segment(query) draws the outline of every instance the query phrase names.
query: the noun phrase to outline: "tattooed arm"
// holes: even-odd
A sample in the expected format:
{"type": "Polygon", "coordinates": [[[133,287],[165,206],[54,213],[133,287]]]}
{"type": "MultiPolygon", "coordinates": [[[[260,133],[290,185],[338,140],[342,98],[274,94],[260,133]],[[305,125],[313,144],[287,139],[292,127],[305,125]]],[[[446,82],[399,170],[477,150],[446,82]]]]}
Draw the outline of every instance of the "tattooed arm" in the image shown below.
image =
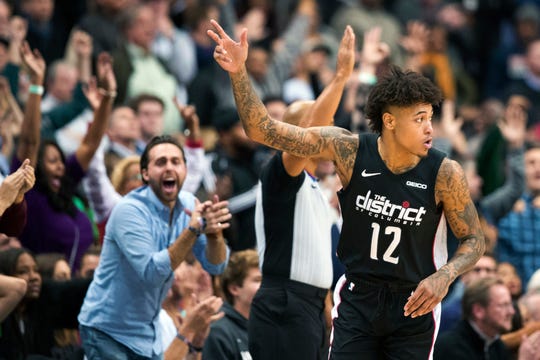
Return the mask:
{"type": "Polygon", "coordinates": [[[349,183],[358,145],[358,137],[345,129],[334,127],[320,127],[302,128],[273,119],[269,116],[265,107],[253,89],[245,65],[248,50],[247,35],[246,30],[242,31],[239,42],[232,40],[224,31],[218,23],[213,20],[211,22],[216,31],[208,30],[208,34],[217,44],[214,54],[214,58],[223,69],[229,72],[239,116],[247,135],[253,140],[271,147],[299,157],[315,157],[333,160],[336,164],[337,170],[344,187],[349,183]]]}
{"type": "Polygon", "coordinates": [[[420,316],[431,312],[447,293],[450,284],[460,275],[473,267],[485,251],[485,241],[481,229],[476,208],[470,196],[466,179],[462,167],[456,162],[445,158],[438,172],[435,189],[435,195],[437,203],[442,205],[446,220],[459,242],[456,252],[450,260],[436,272],[421,282],[405,306],[405,316],[411,315],[413,317],[420,316]]]}
{"type": "MultiPolygon", "coordinates": [[[[318,97],[315,101],[297,101],[288,106],[283,118],[284,122],[306,128],[312,126],[328,126],[333,124],[333,117],[339,105],[345,85],[353,70],[355,58],[355,36],[351,27],[347,26],[342,37],[337,58],[336,70],[333,78],[318,97]]],[[[315,173],[319,159],[300,157],[284,152],[282,158],[283,165],[287,173],[291,176],[297,176],[302,173],[304,169],[313,174],[315,173]]]]}

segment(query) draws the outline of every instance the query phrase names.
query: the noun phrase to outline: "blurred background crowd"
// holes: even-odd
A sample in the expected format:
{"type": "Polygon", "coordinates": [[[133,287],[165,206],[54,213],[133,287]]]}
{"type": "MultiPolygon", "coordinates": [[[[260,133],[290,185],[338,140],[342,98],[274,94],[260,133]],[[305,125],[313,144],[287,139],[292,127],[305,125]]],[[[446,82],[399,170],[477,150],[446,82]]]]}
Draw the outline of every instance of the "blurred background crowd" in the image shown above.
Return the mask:
{"type": "MultiPolygon", "coordinates": [[[[486,264],[478,265],[456,283],[443,303],[442,333],[460,321],[462,297],[468,284],[479,278],[500,276],[509,289],[515,308],[512,325],[498,324],[498,332],[513,334],[503,340],[516,357],[522,338],[540,328],[540,99],[540,0],[71,0],[0,0],[0,175],[4,182],[0,188],[0,274],[26,279],[27,289],[16,310],[3,321],[0,336],[0,358],[23,358],[29,354],[68,358],[80,352],[76,318],[88,284],[98,263],[105,225],[112,208],[121,196],[142,185],[138,159],[151,137],[167,133],[178,138],[185,147],[189,175],[183,187],[205,201],[215,194],[228,201],[233,218],[225,235],[233,254],[255,248],[254,215],[259,169],[274,152],[251,141],[243,130],[237,114],[228,75],[213,60],[214,43],[207,35],[211,19],[217,19],[229,35],[248,27],[250,49],[246,65],[254,87],[273,117],[281,119],[287,106],[297,100],[315,100],[333,77],[338,46],[346,25],[352,25],[357,38],[357,65],[347,84],[333,123],[358,134],[369,130],[363,110],[370,89],[391,64],[421,72],[440,87],[446,100],[434,115],[435,146],[463,165],[471,193],[478,207],[488,245],[486,264]],[[106,93],[95,92],[94,75],[101,81],[98,62],[105,52],[110,57],[117,87],[106,93]],[[104,119],[99,120],[99,95],[114,97],[114,108],[104,119]],[[35,169],[35,187],[26,170],[26,157],[35,169]],[[42,100],[36,104],[29,95],[42,92],[42,100]],[[32,318],[22,330],[20,318],[32,318]]],[[[200,299],[215,293],[230,301],[219,277],[209,276],[192,257],[175,270],[175,283],[163,307],[178,328],[195,303],[191,294],[197,294],[200,299]]],[[[316,174],[335,210],[334,242],[339,241],[340,217],[336,191],[341,188],[332,163],[321,163],[316,174]]],[[[338,260],[334,259],[334,279],[344,271],[338,260]]],[[[456,241],[449,240],[449,255],[456,248],[456,241]]],[[[242,284],[246,276],[231,280],[242,284]]],[[[250,257],[251,268],[259,265],[250,257]]]]}

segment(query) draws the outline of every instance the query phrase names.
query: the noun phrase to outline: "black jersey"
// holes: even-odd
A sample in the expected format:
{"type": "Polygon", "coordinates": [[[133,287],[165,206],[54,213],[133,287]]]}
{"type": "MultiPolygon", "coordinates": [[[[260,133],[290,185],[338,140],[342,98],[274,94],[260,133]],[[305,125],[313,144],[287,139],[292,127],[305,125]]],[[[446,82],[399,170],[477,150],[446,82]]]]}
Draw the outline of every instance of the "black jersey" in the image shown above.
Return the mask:
{"type": "Polygon", "coordinates": [[[343,225],[337,254],[346,267],[347,276],[386,281],[396,281],[408,284],[416,284],[445,264],[447,259],[446,240],[446,222],[441,208],[436,205],[434,191],[438,170],[445,155],[441,152],[433,149],[412,169],[402,174],[393,174],[386,166],[378,153],[377,140],[378,136],[374,134],[362,134],[360,139],[354,167],[349,185],[338,193],[343,216],[343,225]]]}

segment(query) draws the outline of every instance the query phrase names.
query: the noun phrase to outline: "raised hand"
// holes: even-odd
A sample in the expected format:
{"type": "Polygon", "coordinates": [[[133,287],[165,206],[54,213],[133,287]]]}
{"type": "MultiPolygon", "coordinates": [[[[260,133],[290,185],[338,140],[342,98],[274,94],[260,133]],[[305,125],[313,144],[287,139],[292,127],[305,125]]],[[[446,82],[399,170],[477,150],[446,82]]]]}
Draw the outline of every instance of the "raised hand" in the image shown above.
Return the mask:
{"type": "Polygon", "coordinates": [[[29,72],[30,77],[32,84],[38,85],[42,85],[44,80],[46,65],[45,61],[39,51],[40,50],[35,49],[32,51],[29,46],[28,42],[25,41],[21,46],[20,51],[21,59],[24,65],[29,72]]]}
{"type": "Polygon", "coordinates": [[[193,105],[186,105],[180,104],[176,98],[174,98],[173,101],[175,105],[185,122],[186,128],[189,132],[188,138],[192,140],[197,141],[201,138],[200,132],[200,128],[199,124],[200,124],[199,118],[197,114],[196,109],[193,105]]]}
{"type": "Polygon", "coordinates": [[[214,40],[217,45],[214,51],[214,58],[219,65],[225,70],[232,73],[235,73],[241,70],[244,66],[248,53],[247,29],[243,29],[240,33],[240,42],[237,42],[232,39],[215,20],[211,20],[211,23],[215,30],[207,30],[207,35],[214,40]]]}
{"type": "Polygon", "coordinates": [[[95,111],[98,107],[100,103],[103,96],[99,91],[99,90],[97,86],[97,81],[95,77],[91,77],[87,84],[83,87],[83,92],[89,104],[93,111],[95,111]]]}
{"type": "Polygon", "coordinates": [[[511,103],[506,106],[504,119],[497,122],[499,128],[502,135],[510,147],[518,148],[523,146],[526,137],[527,115],[526,111],[521,105],[511,103]]]}
{"type": "Polygon", "coordinates": [[[461,128],[463,124],[463,119],[455,116],[455,106],[453,101],[449,100],[444,100],[442,105],[441,118],[441,126],[443,133],[443,135],[451,140],[456,136],[459,136],[461,133],[461,128]]]}
{"type": "Polygon", "coordinates": [[[354,68],[355,56],[355,35],[353,30],[351,26],[347,26],[344,32],[337,55],[336,76],[341,76],[346,79],[350,76],[354,68]]]}
{"type": "Polygon", "coordinates": [[[28,27],[28,23],[26,19],[25,19],[20,16],[13,16],[10,20],[10,38],[12,42],[14,41],[18,43],[22,43],[26,37],[28,27]]]}
{"type": "Polygon", "coordinates": [[[116,92],[117,86],[116,79],[113,71],[112,64],[113,60],[111,56],[105,52],[101,52],[98,57],[96,67],[97,79],[99,87],[110,92],[116,92]]]}
{"type": "Polygon", "coordinates": [[[93,44],[91,36],[85,32],[81,30],[74,30],[71,36],[70,41],[77,57],[82,58],[87,58],[91,57],[93,49],[93,44]]]}
{"type": "Polygon", "coordinates": [[[382,28],[377,26],[370,29],[365,32],[363,38],[364,40],[361,54],[361,58],[362,66],[376,66],[383,62],[390,54],[390,48],[388,44],[381,42],[381,38],[382,28]]]}
{"type": "Polygon", "coordinates": [[[403,36],[400,42],[401,44],[409,54],[413,56],[422,54],[427,50],[429,37],[429,31],[425,25],[421,22],[417,21],[412,21],[407,24],[407,34],[403,36]]]}
{"type": "Polygon", "coordinates": [[[97,79],[93,77],[90,78],[87,85],[83,87],[83,91],[90,105],[94,111],[98,108],[104,96],[112,98],[116,97],[116,79],[112,67],[112,57],[107,53],[104,52],[99,54],[96,66],[97,68],[97,79]]]}

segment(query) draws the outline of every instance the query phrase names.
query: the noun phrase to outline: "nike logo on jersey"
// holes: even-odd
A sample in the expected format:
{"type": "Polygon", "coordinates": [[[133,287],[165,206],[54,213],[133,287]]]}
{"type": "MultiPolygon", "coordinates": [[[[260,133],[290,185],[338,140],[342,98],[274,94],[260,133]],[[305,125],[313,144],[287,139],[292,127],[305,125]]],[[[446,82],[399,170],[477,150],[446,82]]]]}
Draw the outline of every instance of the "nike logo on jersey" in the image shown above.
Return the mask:
{"type": "Polygon", "coordinates": [[[364,169],[361,174],[362,177],[369,177],[376,176],[381,174],[380,172],[374,173],[368,173],[367,174],[366,169],[364,169]]]}

